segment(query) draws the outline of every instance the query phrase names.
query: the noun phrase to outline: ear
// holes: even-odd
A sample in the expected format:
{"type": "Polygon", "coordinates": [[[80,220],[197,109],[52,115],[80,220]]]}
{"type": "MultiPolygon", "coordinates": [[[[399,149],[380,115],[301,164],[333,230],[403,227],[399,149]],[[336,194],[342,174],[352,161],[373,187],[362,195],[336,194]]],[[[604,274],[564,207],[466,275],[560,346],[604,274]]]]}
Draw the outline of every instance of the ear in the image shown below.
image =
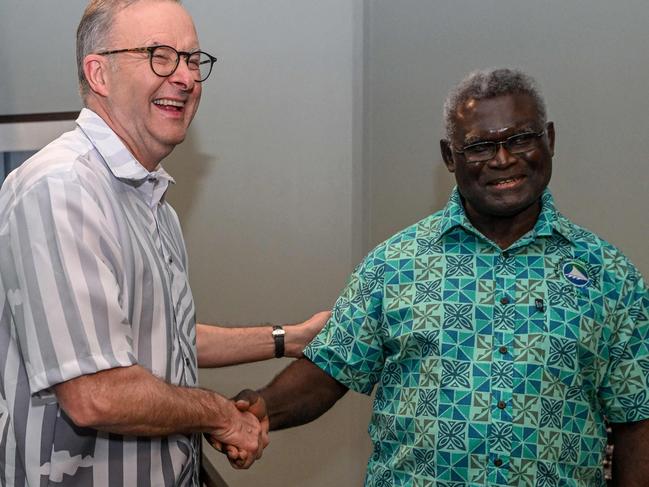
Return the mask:
{"type": "Polygon", "coordinates": [[[546,125],[546,130],[548,142],[548,145],[551,155],[554,156],[555,134],[554,123],[549,121],[546,125]]]}
{"type": "Polygon", "coordinates": [[[83,67],[85,76],[92,91],[101,96],[107,96],[109,91],[108,86],[108,75],[110,68],[108,59],[104,56],[93,54],[89,54],[84,58],[83,67]]]}
{"type": "Polygon", "coordinates": [[[455,163],[453,159],[453,152],[450,145],[449,141],[445,139],[440,139],[440,148],[442,157],[445,164],[449,172],[454,173],[455,171],[455,163]]]}

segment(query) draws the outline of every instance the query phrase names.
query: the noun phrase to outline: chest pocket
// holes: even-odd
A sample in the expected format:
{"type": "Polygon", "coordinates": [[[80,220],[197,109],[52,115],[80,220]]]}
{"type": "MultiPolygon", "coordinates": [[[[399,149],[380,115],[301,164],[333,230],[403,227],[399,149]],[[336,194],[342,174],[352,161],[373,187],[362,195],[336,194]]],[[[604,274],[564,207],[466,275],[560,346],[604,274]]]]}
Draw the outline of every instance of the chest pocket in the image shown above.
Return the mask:
{"type": "Polygon", "coordinates": [[[604,360],[608,352],[602,343],[602,331],[604,322],[603,299],[599,290],[591,285],[577,286],[558,272],[556,276],[546,280],[544,292],[544,372],[547,384],[554,387],[564,388],[567,399],[580,397],[590,402],[595,400],[605,367],[604,360]]]}

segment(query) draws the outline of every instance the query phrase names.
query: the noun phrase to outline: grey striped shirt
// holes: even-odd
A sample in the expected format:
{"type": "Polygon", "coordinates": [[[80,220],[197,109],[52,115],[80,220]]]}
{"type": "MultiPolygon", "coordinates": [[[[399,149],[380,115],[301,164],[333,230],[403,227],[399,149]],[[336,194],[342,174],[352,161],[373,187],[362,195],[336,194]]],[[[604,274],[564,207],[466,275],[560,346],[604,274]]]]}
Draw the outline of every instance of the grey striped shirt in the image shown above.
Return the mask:
{"type": "Polygon", "coordinates": [[[0,485],[5,486],[139,486],[197,485],[198,437],[179,435],[161,438],[126,437],[76,427],[58,406],[51,386],[85,374],[138,363],[173,385],[194,386],[197,382],[194,305],[188,281],[186,253],[177,215],[163,197],[172,178],[161,168],[151,173],[139,164],[103,120],[90,110],[81,110],[76,129],[61,136],[9,175],[0,192],[0,372],[0,485]]]}

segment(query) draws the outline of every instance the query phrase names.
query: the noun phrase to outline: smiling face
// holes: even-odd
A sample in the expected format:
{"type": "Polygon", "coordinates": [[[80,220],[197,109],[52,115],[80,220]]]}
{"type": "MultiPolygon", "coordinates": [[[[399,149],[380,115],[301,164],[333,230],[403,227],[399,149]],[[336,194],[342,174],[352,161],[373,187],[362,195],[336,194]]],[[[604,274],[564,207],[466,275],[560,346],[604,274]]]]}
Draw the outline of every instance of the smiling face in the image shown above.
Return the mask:
{"type": "MultiPolygon", "coordinates": [[[[195,81],[183,57],[173,75],[165,78],[157,76],[150,68],[148,53],[127,52],[106,56],[91,55],[86,57],[101,67],[101,77],[90,80],[94,93],[87,105],[99,114],[125,143],[139,162],[150,171],[183,140],[198,107],[201,94],[201,84],[195,81]]],[[[163,44],[173,47],[177,50],[190,52],[199,49],[198,38],[191,18],[182,6],[172,1],[141,0],[117,12],[110,34],[108,50],[142,47],[163,44]]],[[[86,62],[90,67],[94,64],[86,62]]]]}
{"type": "Polygon", "coordinates": [[[550,121],[545,128],[541,121],[535,103],[529,95],[514,94],[479,100],[470,99],[461,106],[455,115],[457,129],[451,142],[441,141],[442,154],[448,169],[455,174],[458,189],[463,199],[467,215],[472,222],[518,218],[528,218],[532,227],[540,209],[540,197],[550,180],[554,147],[554,127],[550,121]],[[461,153],[455,151],[472,143],[486,141],[503,141],[513,135],[525,132],[539,132],[546,128],[545,134],[538,138],[532,149],[524,153],[510,154],[502,144],[491,160],[476,163],[468,162],[461,153]]]}

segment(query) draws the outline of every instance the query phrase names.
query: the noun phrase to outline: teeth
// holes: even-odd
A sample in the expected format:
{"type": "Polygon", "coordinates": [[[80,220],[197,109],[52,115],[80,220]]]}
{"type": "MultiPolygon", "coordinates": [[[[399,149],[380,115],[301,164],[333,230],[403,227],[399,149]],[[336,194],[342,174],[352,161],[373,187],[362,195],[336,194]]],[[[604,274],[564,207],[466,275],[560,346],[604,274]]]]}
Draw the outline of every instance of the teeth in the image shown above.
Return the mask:
{"type": "Polygon", "coordinates": [[[163,99],[157,99],[153,101],[154,104],[167,106],[182,107],[184,106],[184,102],[176,101],[177,100],[163,99]]]}
{"type": "Polygon", "coordinates": [[[496,184],[505,184],[517,180],[517,178],[507,178],[509,179],[505,179],[497,181],[496,184]]]}

